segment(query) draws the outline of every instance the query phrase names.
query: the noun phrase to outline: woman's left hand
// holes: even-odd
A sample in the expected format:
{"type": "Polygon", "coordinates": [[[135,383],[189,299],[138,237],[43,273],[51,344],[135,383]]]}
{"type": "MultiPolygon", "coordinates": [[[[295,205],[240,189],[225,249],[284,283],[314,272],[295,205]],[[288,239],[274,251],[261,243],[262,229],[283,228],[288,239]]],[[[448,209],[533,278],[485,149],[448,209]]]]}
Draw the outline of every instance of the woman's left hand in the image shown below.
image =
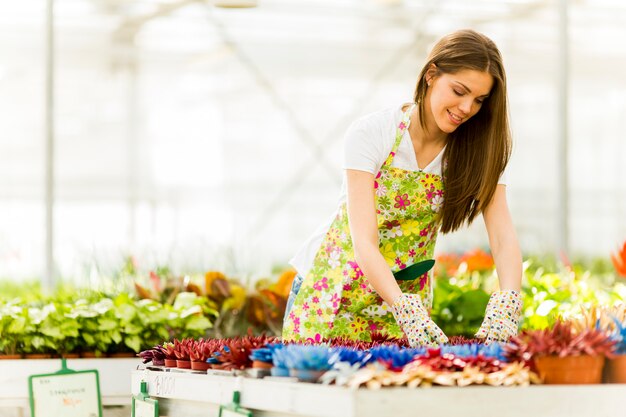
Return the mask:
{"type": "Polygon", "coordinates": [[[481,326],[475,337],[481,339],[485,339],[485,344],[489,344],[493,342],[507,342],[511,336],[517,335],[518,330],[518,325],[520,320],[522,307],[522,300],[520,292],[512,290],[495,291],[491,296],[486,309],[485,317],[481,326]]]}

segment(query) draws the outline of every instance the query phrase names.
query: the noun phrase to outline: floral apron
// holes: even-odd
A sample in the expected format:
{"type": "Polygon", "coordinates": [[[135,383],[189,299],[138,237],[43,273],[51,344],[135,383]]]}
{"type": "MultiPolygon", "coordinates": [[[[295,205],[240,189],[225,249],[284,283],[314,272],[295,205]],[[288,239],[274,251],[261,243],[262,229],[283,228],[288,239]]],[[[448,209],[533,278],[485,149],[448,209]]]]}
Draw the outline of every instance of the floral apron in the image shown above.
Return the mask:
{"type": "MultiPolygon", "coordinates": [[[[313,266],[305,278],[284,323],[283,336],[284,341],[319,341],[324,338],[341,337],[357,340],[371,341],[370,333],[376,331],[396,337],[403,337],[402,331],[396,323],[389,307],[370,285],[355,260],[348,220],[347,203],[343,202],[340,207],[314,259],[313,266]]],[[[443,185],[441,176],[417,171],[409,171],[391,166],[403,136],[410,123],[410,115],[414,105],[404,113],[403,118],[396,131],[396,138],[393,148],[376,176],[374,185],[380,250],[393,273],[420,261],[432,258],[439,226],[438,213],[443,202],[443,185]]],[[[428,272],[414,281],[397,281],[403,293],[421,293],[425,307],[429,309],[432,303],[432,283],[428,272]]]]}

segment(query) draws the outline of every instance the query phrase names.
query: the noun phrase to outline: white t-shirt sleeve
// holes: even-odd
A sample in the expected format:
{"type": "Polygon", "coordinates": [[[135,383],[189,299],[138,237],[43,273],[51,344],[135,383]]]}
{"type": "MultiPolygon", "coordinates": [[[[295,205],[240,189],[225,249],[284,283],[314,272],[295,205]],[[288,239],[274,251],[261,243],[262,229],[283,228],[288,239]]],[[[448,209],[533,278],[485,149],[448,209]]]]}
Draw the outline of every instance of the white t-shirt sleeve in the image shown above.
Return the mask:
{"type": "Polygon", "coordinates": [[[363,171],[371,173],[375,175],[384,162],[385,154],[384,147],[385,143],[380,136],[380,127],[373,126],[368,122],[367,118],[363,118],[354,122],[348,129],[345,135],[344,142],[344,157],[343,168],[363,171]]]}

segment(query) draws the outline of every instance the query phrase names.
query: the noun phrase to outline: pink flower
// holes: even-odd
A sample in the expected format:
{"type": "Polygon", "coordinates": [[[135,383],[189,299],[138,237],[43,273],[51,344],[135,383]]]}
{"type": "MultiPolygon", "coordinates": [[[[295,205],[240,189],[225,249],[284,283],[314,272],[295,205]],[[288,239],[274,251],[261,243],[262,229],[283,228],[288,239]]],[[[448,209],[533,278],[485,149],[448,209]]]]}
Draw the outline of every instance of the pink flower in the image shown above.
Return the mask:
{"type": "Polygon", "coordinates": [[[320,307],[317,311],[318,316],[319,315],[322,315],[323,313],[322,309],[320,307]]]}
{"type": "Polygon", "coordinates": [[[293,322],[295,326],[299,326],[300,324],[300,319],[299,317],[295,317],[293,320],[293,322]]]}
{"type": "Polygon", "coordinates": [[[315,290],[322,291],[323,289],[327,289],[329,288],[327,283],[328,279],[325,277],[323,277],[323,279],[316,282],[315,282],[313,286],[315,290]]]}
{"type": "Polygon", "coordinates": [[[420,232],[420,236],[424,237],[425,236],[427,235],[428,231],[427,229],[422,229],[420,232]]]}
{"type": "Polygon", "coordinates": [[[316,296],[315,295],[312,299],[312,302],[315,303],[319,303],[319,298],[316,296]]]}
{"type": "Polygon", "coordinates": [[[316,343],[318,344],[322,342],[322,338],[320,334],[316,334],[315,337],[316,338],[307,338],[306,340],[307,342],[316,343]]]}
{"type": "Polygon", "coordinates": [[[419,281],[420,287],[420,291],[423,290],[428,281],[428,273],[424,273],[420,278],[420,283],[419,281]]]}
{"type": "Polygon", "coordinates": [[[406,127],[405,123],[403,122],[402,121],[399,125],[399,129],[402,130],[404,130],[406,127]]]}
{"type": "Polygon", "coordinates": [[[395,198],[396,203],[394,205],[395,208],[399,208],[400,210],[404,210],[409,206],[411,202],[408,198],[408,194],[406,193],[402,195],[397,195],[395,198]]]}
{"type": "Polygon", "coordinates": [[[354,280],[358,279],[363,276],[363,274],[360,268],[356,262],[352,261],[348,261],[348,265],[355,271],[355,277],[353,278],[354,280]]]}
{"type": "Polygon", "coordinates": [[[305,302],[303,305],[303,309],[306,310],[310,308],[308,304],[308,303],[305,302]]]}
{"type": "Polygon", "coordinates": [[[380,330],[379,326],[374,322],[369,320],[368,327],[370,331],[375,331],[380,330]]]}
{"type": "Polygon", "coordinates": [[[408,253],[408,254],[410,257],[414,257],[416,254],[416,253],[414,249],[410,249],[408,253]]]}
{"type": "Polygon", "coordinates": [[[351,289],[351,285],[349,284],[344,284],[343,286],[343,290],[345,291],[349,291],[351,289]]]}
{"type": "Polygon", "coordinates": [[[333,307],[336,308],[339,302],[339,297],[337,293],[333,294],[330,300],[333,304],[333,307]]]}

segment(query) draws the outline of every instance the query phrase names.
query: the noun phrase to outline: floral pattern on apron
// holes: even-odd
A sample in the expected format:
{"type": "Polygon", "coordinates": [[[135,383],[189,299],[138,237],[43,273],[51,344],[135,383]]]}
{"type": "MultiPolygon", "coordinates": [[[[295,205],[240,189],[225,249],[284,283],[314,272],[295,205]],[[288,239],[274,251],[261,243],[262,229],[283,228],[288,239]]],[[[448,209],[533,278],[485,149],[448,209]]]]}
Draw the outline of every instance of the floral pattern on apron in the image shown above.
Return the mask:
{"type": "MultiPolygon", "coordinates": [[[[305,278],[284,323],[282,336],[285,341],[319,341],[324,338],[337,337],[369,341],[371,332],[375,331],[401,338],[404,334],[395,321],[390,308],[369,284],[355,259],[348,219],[346,203],[342,203],[314,259],[313,266],[305,278]]],[[[374,186],[380,250],[393,273],[417,262],[432,258],[439,227],[438,214],[443,202],[444,190],[441,176],[419,171],[411,171],[390,166],[409,123],[413,105],[408,108],[396,130],[396,139],[391,151],[375,178],[374,186]]],[[[427,310],[432,304],[432,282],[429,272],[415,280],[397,282],[404,293],[419,293],[427,310]]]]}

